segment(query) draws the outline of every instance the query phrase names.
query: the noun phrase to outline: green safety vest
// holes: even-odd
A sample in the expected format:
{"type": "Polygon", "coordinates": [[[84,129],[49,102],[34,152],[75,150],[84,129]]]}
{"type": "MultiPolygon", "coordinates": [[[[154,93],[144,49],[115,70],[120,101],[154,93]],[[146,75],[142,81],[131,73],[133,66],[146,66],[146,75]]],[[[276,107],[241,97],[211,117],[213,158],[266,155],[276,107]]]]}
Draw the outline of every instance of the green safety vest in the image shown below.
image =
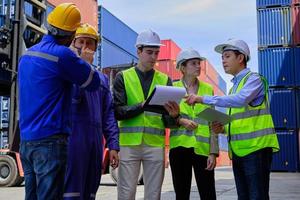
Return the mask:
{"type": "MultiPolygon", "coordinates": [[[[199,155],[209,156],[210,150],[210,130],[208,124],[208,122],[202,119],[197,117],[198,114],[205,109],[210,106],[202,104],[197,104],[193,107],[184,102],[186,101],[181,99],[180,106],[180,113],[182,117],[188,119],[192,120],[198,124],[198,127],[194,130],[188,130],[182,126],[176,129],[171,129],[170,138],[170,149],[178,147],[194,148],[194,152],[199,155]]],[[[213,87],[206,83],[199,81],[199,86],[198,90],[197,95],[201,96],[206,95],[213,95],[213,87]]],[[[173,86],[184,87],[183,82],[181,81],[173,82],[173,86]]]]}
{"type": "MultiPolygon", "coordinates": [[[[262,104],[254,107],[250,105],[245,106],[240,108],[229,108],[227,112],[230,116],[234,118],[232,122],[225,127],[228,134],[230,144],[230,148],[237,156],[242,157],[247,155],[251,153],[264,148],[269,147],[273,148],[273,152],[279,151],[279,145],[272,118],[269,108],[268,95],[267,93],[268,87],[267,81],[261,76],[259,75],[264,84],[265,90],[265,98],[262,104]]],[[[248,72],[239,83],[236,92],[237,93],[243,88],[246,82],[250,76],[256,73],[248,72]]],[[[231,87],[230,94],[234,94],[231,87]]]]}
{"type": "MultiPolygon", "coordinates": [[[[159,147],[164,147],[165,143],[165,128],[161,118],[163,115],[151,112],[143,112],[137,116],[129,119],[119,121],[120,136],[119,140],[121,146],[131,146],[140,145],[142,142],[150,146],[159,147]]],[[[136,72],[134,67],[129,69],[122,72],[123,76],[127,99],[127,105],[129,106],[137,104],[145,101],[142,87],[138,76],[136,72]]],[[[167,85],[168,80],[168,76],[160,72],[155,70],[154,76],[147,96],[148,97],[154,89],[156,85],[167,85]]]]}

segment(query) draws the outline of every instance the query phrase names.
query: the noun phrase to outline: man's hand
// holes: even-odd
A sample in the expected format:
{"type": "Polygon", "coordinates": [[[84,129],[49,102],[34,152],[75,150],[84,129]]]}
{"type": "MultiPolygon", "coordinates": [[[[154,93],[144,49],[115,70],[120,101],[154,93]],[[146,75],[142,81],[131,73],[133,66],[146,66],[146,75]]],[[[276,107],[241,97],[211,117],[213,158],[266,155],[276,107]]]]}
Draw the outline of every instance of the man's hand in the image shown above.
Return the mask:
{"type": "Polygon", "coordinates": [[[180,118],[179,120],[179,124],[183,126],[188,130],[193,130],[197,128],[198,126],[198,124],[197,123],[193,121],[188,119],[180,118]]]}
{"type": "Polygon", "coordinates": [[[93,62],[94,56],[95,51],[93,51],[87,48],[83,49],[81,49],[81,52],[80,57],[84,60],[90,64],[94,63],[93,62]]]}
{"type": "Polygon", "coordinates": [[[207,162],[207,167],[204,169],[209,170],[213,170],[215,168],[216,164],[216,155],[212,154],[211,153],[208,157],[207,162]]]}
{"type": "Polygon", "coordinates": [[[167,102],[164,106],[164,107],[168,112],[171,117],[175,118],[179,115],[180,111],[179,105],[175,102],[174,101],[171,101],[167,102]]]}
{"type": "Polygon", "coordinates": [[[211,130],[216,134],[224,133],[224,125],[219,122],[215,121],[211,123],[210,126],[211,130]]]}
{"type": "Polygon", "coordinates": [[[198,96],[194,94],[192,94],[190,95],[186,97],[185,96],[186,100],[185,102],[189,105],[193,105],[197,103],[203,103],[203,98],[202,96],[198,96]]]}
{"type": "Polygon", "coordinates": [[[109,153],[110,164],[113,169],[117,168],[119,163],[119,159],[118,152],[115,150],[110,150],[109,153]]]}

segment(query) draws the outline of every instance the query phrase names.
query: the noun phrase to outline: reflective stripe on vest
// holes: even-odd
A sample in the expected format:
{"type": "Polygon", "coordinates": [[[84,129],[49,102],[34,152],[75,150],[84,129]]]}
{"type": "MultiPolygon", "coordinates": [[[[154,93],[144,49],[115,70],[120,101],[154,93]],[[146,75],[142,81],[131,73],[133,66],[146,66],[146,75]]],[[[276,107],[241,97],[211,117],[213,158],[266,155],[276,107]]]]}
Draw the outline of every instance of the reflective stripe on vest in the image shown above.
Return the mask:
{"type": "Polygon", "coordinates": [[[248,110],[246,111],[241,113],[237,113],[230,115],[234,118],[232,119],[240,119],[254,117],[260,115],[266,115],[270,114],[270,113],[269,109],[265,108],[263,109],[248,110]]]}
{"type": "Polygon", "coordinates": [[[95,72],[91,67],[91,69],[89,75],[87,79],[80,87],[83,88],[87,87],[91,82],[93,80],[93,76],[95,72]]]}
{"type": "Polygon", "coordinates": [[[120,132],[128,134],[129,133],[135,133],[140,132],[156,135],[161,135],[163,136],[165,132],[165,130],[164,129],[160,129],[147,127],[120,127],[120,132]]]}
{"type": "MultiPolygon", "coordinates": [[[[275,132],[272,117],[269,110],[269,106],[267,94],[267,84],[264,78],[261,77],[265,90],[265,96],[264,100],[261,105],[255,106],[247,105],[246,107],[236,108],[232,108],[228,109],[231,115],[234,119],[227,127],[229,134],[230,148],[237,156],[242,157],[247,155],[258,150],[269,147],[274,149],[272,151],[279,151],[279,146],[276,133],[275,132]]],[[[255,73],[249,72],[244,76],[238,84],[237,88],[235,93],[238,93],[244,86],[249,77],[255,73]]],[[[231,89],[229,94],[233,94],[232,89],[231,89]]]]}
{"type": "Polygon", "coordinates": [[[231,137],[231,141],[245,140],[263,136],[267,135],[274,134],[274,129],[272,128],[266,128],[268,129],[264,129],[248,133],[240,133],[236,135],[232,135],[231,137]]]}
{"type": "MultiPolygon", "coordinates": [[[[134,117],[119,121],[120,135],[119,141],[121,146],[140,145],[142,142],[150,146],[160,147],[164,147],[165,143],[165,128],[161,118],[163,116],[160,114],[146,111],[134,117]]],[[[124,84],[126,92],[127,102],[127,106],[135,105],[144,101],[145,101],[145,96],[148,97],[154,89],[156,85],[167,85],[168,77],[164,74],[160,72],[155,70],[153,78],[148,94],[144,95],[141,83],[139,78],[136,72],[134,67],[129,69],[122,72],[123,74],[124,84]]]]}
{"type": "MultiPolygon", "coordinates": [[[[182,126],[176,129],[171,129],[170,138],[170,149],[175,148],[180,146],[188,148],[193,147],[196,154],[201,155],[208,156],[210,148],[210,130],[207,121],[202,119],[197,116],[200,112],[209,106],[202,104],[197,104],[193,107],[188,105],[182,100],[180,103],[180,113],[182,118],[191,120],[198,124],[198,127],[194,130],[188,130],[182,126]]],[[[213,87],[206,83],[199,81],[199,87],[196,95],[204,96],[202,95],[213,95],[213,87]]],[[[182,81],[177,81],[179,82],[174,82],[173,86],[180,87],[184,87],[182,81]]]]}

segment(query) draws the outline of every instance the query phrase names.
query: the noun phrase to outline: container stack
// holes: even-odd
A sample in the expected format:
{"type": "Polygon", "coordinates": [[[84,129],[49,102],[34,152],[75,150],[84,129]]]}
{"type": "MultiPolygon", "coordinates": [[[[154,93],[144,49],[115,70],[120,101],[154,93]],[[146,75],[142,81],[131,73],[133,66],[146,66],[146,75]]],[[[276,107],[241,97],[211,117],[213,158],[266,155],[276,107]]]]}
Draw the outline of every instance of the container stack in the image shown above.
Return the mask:
{"type": "Polygon", "coordinates": [[[98,49],[98,64],[102,69],[123,64],[128,64],[132,63],[137,62],[137,52],[135,46],[136,39],[138,34],[127,25],[115,16],[102,6],[98,6],[98,18],[99,22],[98,27],[101,38],[101,43],[98,49]]]}
{"type": "Polygon", "coordinates": [[[269,93],[270,107],[279,141],[280,145],[280,152],[273,155],[272,171],[299,171],[299,148],[300,104],[300,74],[300,36],[299,31],[300,23],[299,6],[300,0],[257,0],[258,37],[258,53],[259,71],[267,80],[269,84],[269,93]]]}

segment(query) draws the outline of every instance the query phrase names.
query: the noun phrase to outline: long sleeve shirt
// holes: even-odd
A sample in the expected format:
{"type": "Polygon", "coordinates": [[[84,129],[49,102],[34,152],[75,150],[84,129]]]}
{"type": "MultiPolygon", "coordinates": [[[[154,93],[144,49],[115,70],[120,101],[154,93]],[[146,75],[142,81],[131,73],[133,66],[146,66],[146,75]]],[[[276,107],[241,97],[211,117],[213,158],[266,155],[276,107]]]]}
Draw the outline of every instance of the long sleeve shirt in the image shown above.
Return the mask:
{"type": "MultiPolygon", "coordinates": [[[[142,107],[143,102],[133,105],[127,105],[127,98],[124,81],[123,76],[121,72],[116,75],[116,77],[113,86],[113,93],[114,101],[115,115],[117,120],[122,120],[135,117],[136,116],[144,112],[146,110],[142,107]]],[[[145,72],[143,72],[136,67],[135,68],[136,72],[138,76],[143,90],[144,98],[147,99],[147,98],[154,75],[155,70],[153,69],[149,71],[145,72]]],[[[166,127],[171,127],[176,126],[176,122],[173,118],[168,115],[163,115],[162,119],[166,127]]],[[[169,77],[167,84],[168,86],[172,86],[172,82],[170,78],[169,77]]]]}
{"type": "Polygon", "coordinates": [[[232,90],[232,94],[230,94],[226,96],[203,96],[203,103],[205,104],[217,106],[222,107],[232,107],[230,108],[239,107],[243,107],[249,105],[255,106],[260,105],[263,101],[265,97],[264,85],[259,75],[250,75],[244,86],[238,93],[235,93],[240,82],[243,78],[250,70],[247,68],[245,68],[236,75],[231,81],[233,84],[232,90]]]}
{"type": "Polygon", "coordinates": [[[72,98],[71,94],[72,88],[72,84],[78,85],[90,91],[94,91],[98,89],[100,85],[100,80],[98,74],[94,72],[90,65],[80,58],[75,55],[68,47],[58,44],[54,37],[50,35],[45,35],[41,42],[31,47],[20,59],[18,77],[20,110],[20,123],[21,141],[27,141],[36,140],[48,137],[55,134],[71,134],[71,104],[72,98]]]}

